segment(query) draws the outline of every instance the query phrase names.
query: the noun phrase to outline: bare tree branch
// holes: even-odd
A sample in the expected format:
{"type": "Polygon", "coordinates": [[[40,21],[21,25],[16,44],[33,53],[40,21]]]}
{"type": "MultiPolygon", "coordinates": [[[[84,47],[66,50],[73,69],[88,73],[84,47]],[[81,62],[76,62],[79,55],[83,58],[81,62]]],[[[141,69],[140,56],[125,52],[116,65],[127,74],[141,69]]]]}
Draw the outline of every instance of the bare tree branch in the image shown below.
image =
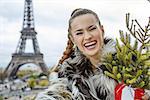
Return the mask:
{"type": "MultiPolygon", "coordinates": [[[[149,40],[150,42],[150,16],[149,19],[148,24],[143,28],[140,24],[136,19],[134,21],[132,18],[131,23],[130,25],[130,15],[128,12],[126,15],[126,25],[128,30],[132,36],[138,40],[141,44],[141,45],[140,49],[144,49],[143,48],[146,44],[146,42],[147,44],[149,40]]],[[[149,46],[147,49],[148,51],[149,46]]]]}

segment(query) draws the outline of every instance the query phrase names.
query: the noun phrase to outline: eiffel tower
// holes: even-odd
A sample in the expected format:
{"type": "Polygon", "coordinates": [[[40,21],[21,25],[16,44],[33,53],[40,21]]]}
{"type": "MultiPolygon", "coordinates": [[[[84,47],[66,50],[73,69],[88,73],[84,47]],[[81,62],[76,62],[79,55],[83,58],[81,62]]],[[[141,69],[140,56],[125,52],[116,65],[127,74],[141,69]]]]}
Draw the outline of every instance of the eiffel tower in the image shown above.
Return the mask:
{"type": "Polygon", "coordinates": [[[6,68],[4,72],[7,76],[8,79],[13,79],[16,75],[18,70],[21,66],[25,64],[32,63],[40,67],[43,72],[47,75],[48,73],[48,69],[45,63],[44,64],[43,55],[40,51],[36,36],[37,34],[37,32],[35,30],[34,24],[33,7],[32,0],[25,0],[24,10],[24,14],[23,25],[21,32],[21,36],[16,50],[15,53],[12,54],[12,58],[10,62],[6,68]],[[26,53],[25,51],[26,45],[26,41],[28,40],[32,40],[33,48],[33,53],[26,53]]]}

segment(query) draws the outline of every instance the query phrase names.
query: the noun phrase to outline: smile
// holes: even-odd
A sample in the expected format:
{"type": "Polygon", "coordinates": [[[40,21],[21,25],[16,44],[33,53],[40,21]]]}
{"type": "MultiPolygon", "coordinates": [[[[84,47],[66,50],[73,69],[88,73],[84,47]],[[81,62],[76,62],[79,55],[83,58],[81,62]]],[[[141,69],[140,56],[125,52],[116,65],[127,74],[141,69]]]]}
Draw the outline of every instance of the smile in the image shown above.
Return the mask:
{"type": "Polygon", "coordinates": [[[90,41],[90,42],[84,44],[85,48],[89,50],[94,49],[96,46],[97,41],[95,39],[94,41],[90,41]]]}

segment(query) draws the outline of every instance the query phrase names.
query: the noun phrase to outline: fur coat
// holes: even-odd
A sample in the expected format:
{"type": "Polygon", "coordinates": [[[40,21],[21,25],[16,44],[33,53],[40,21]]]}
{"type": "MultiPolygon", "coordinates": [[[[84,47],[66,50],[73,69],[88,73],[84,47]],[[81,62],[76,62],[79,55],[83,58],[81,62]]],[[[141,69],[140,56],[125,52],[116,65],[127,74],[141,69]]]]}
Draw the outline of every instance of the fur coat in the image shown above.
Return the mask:
{"type": "MultiPolygon", "coordinates": [[[[116,84],[115,80],[110,78],[102,73],[107,69],[100,64],[97,65],[97,69],[93,71],[92,70],[92,65],[88,59],[76,48],[75,50],[68,59],[65,60],[63,64],[59,65],[60,69],[59,73],[58,74],[58,78],[51,80],[50,81],[50,85],[48,89],[43,92],[42,92],[37,95],[36,100],[114,100],[114,89],[116,85],[116,84]]],[[[115,52],[114,43],[112,40],[109,40],[104,46],[102,52],[102,56],[103,56],[107,53],[111,52],[115,52]]]]}

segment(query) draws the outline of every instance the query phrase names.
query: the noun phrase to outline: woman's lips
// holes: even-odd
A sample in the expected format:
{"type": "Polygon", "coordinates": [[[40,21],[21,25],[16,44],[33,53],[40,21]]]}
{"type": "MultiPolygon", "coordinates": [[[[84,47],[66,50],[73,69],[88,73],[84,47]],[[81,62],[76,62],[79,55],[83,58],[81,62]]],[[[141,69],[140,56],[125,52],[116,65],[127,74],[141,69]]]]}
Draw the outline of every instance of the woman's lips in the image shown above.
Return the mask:
{"type": "Polygon", "coordinates": [[[84,44],[85,48],[89,50],[94,49],[96,46],[97,41],[95,39],[94,41],[88,42],[84,44]]]}

